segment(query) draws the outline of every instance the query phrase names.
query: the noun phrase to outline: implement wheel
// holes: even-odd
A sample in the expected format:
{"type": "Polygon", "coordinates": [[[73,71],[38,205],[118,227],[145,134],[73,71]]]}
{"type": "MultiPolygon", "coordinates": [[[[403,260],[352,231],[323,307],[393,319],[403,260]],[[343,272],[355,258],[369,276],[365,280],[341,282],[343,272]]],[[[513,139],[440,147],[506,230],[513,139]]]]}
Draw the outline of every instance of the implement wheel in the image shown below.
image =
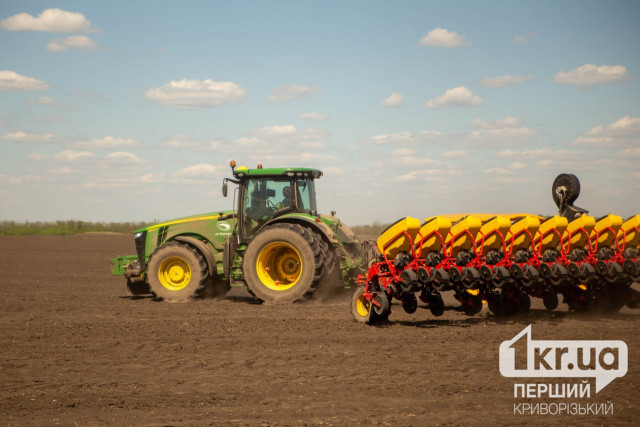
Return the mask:
{"type": "Polygon", "coordinates": [[[559,208],[561,204],[569,205],[576,201],[580,193],[580,183],[576,175],[564,173],[557,176],[552,185],[552,196],[554,201],[559,208]]]}
{"type": "Polygon", "coordinates": [[[351,308],[352,314],[355,320],[361,323],[370,324],[376,319],[376,315],[374,314],[373,310],[375,306],[370,301],[366,299],[366,291],[364,286],[358,286],[355,291],[352,297],[351,304],[351,308]]]}
{"type": "Polygon", "coordinates": [[[147,268],[147,278],[150,289],[157,298],[169,301],[186,301],[196,296],[199,291],[205,286],[208,279],[207,265],[202,255],[191,246],[174,241],[170,241],[156,249],[151,256],[147,268]]]}
{"type": "Polygon", "coordinates": [[[321,249],[320,237],[308,229],[296,224],[276,224],[264,230],[250,242],[244,256],[243,269],[249,292],[262,301],[273,303],[288,303],[303,299],[307,295],[314,291],[324,271],[324,255],[321,249]]]}

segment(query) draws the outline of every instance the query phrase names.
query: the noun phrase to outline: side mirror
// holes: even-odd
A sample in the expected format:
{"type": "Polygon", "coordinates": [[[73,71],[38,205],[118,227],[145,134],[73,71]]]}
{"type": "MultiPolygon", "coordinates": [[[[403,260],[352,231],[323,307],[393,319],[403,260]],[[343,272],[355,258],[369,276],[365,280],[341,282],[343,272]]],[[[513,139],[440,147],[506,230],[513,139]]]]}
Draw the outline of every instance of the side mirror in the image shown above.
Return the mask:
{"type": "Polygon", "coordinates": [[[228,187],[227,182],[225,179],[223,182],[222,189],[222,193],[224,197],[227,197],[228,191],[228,187]]]}

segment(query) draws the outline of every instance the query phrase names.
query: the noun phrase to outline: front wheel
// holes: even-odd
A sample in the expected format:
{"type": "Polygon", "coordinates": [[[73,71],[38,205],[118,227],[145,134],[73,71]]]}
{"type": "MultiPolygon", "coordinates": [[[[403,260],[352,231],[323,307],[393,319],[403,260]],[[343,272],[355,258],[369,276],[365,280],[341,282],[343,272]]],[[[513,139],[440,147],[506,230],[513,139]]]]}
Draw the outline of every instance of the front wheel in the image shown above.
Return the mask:
{"type": "Polygon", "coordinates": [[[248,289],[256,298],[269,303],[290,303],[302,299],[313,292],[323,274],[323,255],[320,245],[320,237],[308,229],[296,224],[276,224],[259,233],[249,244],[244,256],[243,270],[248,289]]]}
{"type": "Polygon", "coordinates": [[[186,301],[195,297],[206,284],[208,277],[207,265],[203,257],[197,250],[190,246],[176,241],[171,241],[156,249],[150,257],[147,267],[147,278],[150,289],[157,298],[169,301],[186,301]]]}

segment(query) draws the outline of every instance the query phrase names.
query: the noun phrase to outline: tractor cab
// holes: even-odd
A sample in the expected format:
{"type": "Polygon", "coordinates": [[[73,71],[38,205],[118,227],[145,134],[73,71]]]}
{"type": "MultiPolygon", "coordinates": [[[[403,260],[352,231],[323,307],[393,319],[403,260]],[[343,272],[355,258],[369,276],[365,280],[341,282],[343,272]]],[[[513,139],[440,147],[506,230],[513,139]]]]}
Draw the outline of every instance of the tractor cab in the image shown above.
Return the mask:
{"type": "MultiPolygon", "coordinates": [[[[227,196],[227,181],[238,184],[238,201],[237,205],[238,231],[239,242],[249,242],[265,224],[278,217],[287,214],[300,214],[316,216],[317,210],[314,180],[322,176],[322,172],[316,169],[298,168],[262,168],[261,164],[255,169],[249,169],[245,167],[236,167],[235,162],[231,161],[231,167],[235,179],[224,178],[222,191],[223,195],[227,196]]],[[[234,194],[234,208],[236,207],[234,194]]]]}

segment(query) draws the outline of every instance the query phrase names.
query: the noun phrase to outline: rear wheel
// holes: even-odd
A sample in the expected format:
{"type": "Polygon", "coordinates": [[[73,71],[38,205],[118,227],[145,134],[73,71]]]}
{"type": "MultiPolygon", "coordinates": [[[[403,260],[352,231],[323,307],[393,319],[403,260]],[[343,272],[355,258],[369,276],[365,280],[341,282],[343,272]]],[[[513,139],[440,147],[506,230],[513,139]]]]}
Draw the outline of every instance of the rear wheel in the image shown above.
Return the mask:
{"type": "Polygon", "coordinates": [[[175,241],[171,241],[156,249],[151,256],[147,268],[147,280],[152,293],[158,298],[170,301],[186,301],[195,297],[206,284],[208,277],[207,266],[202,255],[192,247],[175,241]]]}
{"type": "Polygon", "coordinates": [[[308,229],[296,224],[277,224],[267,228],[251,241],[244,255],[243,270],[248,289],[255,297],[266,302],[275,303],[288,303],[302,299],[313,292],[323,274],[323,254],[318,236],[308,229]]]}

